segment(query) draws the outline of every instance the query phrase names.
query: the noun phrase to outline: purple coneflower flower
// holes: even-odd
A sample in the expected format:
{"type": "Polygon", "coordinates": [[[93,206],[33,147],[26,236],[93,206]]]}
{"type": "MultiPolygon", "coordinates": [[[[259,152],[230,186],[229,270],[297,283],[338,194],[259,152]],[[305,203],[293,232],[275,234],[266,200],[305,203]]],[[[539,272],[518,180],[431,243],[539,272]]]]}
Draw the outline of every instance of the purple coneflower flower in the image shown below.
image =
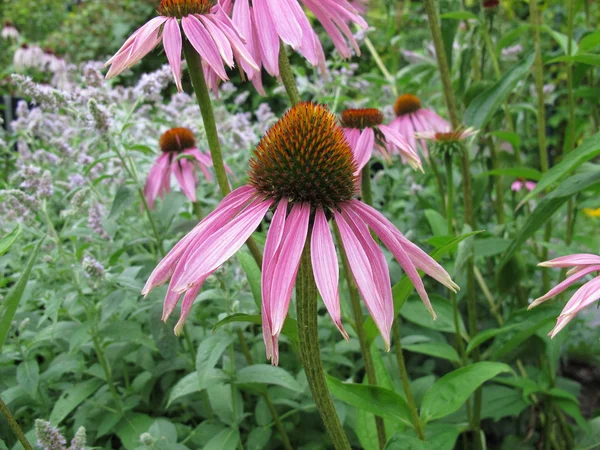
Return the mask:
{"type": "Polygon", "coordinates": [[[348,109],[342,113],[341,123],[347,140],[354,154],[359,172],[366,166],[375,148],[388,160],[390,154],[400,154],[403,160],[407,161],[412,168],[422,170],[421,160],[416,152],[402,135],[391,127],[383,124],[384,114],[377,109],[371,108],[363,109],[348,109]]]}
{"type": "MultiPolygon", "coordinates": [[[[232,13],[232,19],[247,40],[249,49],[256,61],[261,63],[271,76],[279,76],[279,59],[280,40],[302,55],[314,66],[320,66],[325,71],[325,58],[323,49],[319,40],[298,0],[220,0],[224,10],[232,13]]],[[[348,24],[353,22],[366,29],[368,25],[359,15],[356,9],[347,0],[302,0],[303,4],[314,14],[332,40],[337,50],[343,58],[350,58],[352,54],[349,43],[357,54],[361,54],[358,45],[348,24]]],[[[257,86],[260,91],[263,87],[257,86]]]]}
{"type": "MultiPolygon", "coordinates": [[[[443,131],[449,129],[449,124],[432,110],[423,108],[421,101],[418,97],[412,94],[403,94],[398,97],[394,105],[394,111],[397,117],[390,123],[390,127],[400,133],[408,142],[412,148],[416,148],[416,141],[415,134],[418,133],[443,131]]],[[[428,151],[425,141],[421,140],[421,145],[426,155],[428,151]]]]}
{"type": "Polygon", "coordinates": [[[181,75],[182,30],[185,37],[201,57],[205,72],[210,80],[214,75],[222,80],[229,80],[224,65],[232,68],[236,59],[250,80],[259,73],[259,68],[246,48],[244,39],[233,23],[218,4],[213,5],[213,0],[162,0],[157,10],[159,17],[154,18],[137,30],[129,37],[121,48],[106,64],[111,66],[106,78],[115,76],[134,65],[162,41],[178,89],[182,92],[181,75]]]}
{"type": "MultiPolygon", "coordinates": [[[[556,258],[552,260],[537,264],[542,267],[563,268],[572,267],[566,274],[570,276],[543,296],[537,299],[527,308],[530,309],[540,304],[564,291],[580,279],[594,272],[600,272],[600,256],[592,254],[575,254],[556,258]]],[[[580,311],[600,298],[600,277],[597,273],[595,277],[581,286],[569,300],[559,316],[556,324],[549,334],[550,337],[555,337],[580,311]]]]}
{"type": "MultiPolygon", "coordinates": [[[[194,135],[188,128],[174,128],[164,132],[159,141],[159,145],[162,152],[151,169],[144,190],[144,194],[149,207],[153,208],[157,196],[164,197],[165,193],[170,192],[171,173],[173,174],[185,195],[191,202],[196,202],[196,164],[208,181],[212,180],[212,175],[208,169],[213,165],[211,156],[198,150],[194,135]],[[193,161],[186,157],[186,155],[193,157],[193,161]]],[[[226,168],[230,174],[230,169],[226,168]]]]}
{"type": "Polygon", "coordinates": [[[2,29],[0,33],[2,39],[7,40],[11,40],[16,41],[18,40],[20,35],[18,30],[17,29],[11,21],[5,21],[2,29]]]}
{"type": "Polygon", "coordinates": [[[384,253],[370,234],[371,229],[391,251],[415,286],[419,295],[434,318],[435,314],[417,270],[422,270],[452,290],[459,288],[443,268],[409,240],[387,219],[372,207],[354,199],[356,165],[352,152],[334,115],[323,106],[303,102],[291,109],[266,134],[258,145],[250,162],[249,182],[225,197],[215,210],[204,219],[173,248],[152,273],[143,290],[145,296],[154,288],[170,280],[164,304],[163,320],[168,319],[183,294],[182,311],[174,332],[180,333],[194,301],[205,280],[241,247],[258,226],[269,209],[274,207],[275,211],[266,239],[262,269],[262,303],[263,333],[267,354],[273,364],[278,364],[278,341],[288,310],[303,249],[309,240],[315,282],[327,309],[341,333],[348,337],[342,325],[338,287],[339,270],[336,252],[329,221],[338,228],[354,279],[370,313],[378,327],[388,349],[394,314],[390,278],[384,253]]]}
{"type": "Polygon", "coordinates": [[[523,178],[518,178],[518,179],[514,181],[511,185],[511,190],[515,192],[521,191],[524,187],[526,190],[531,191],[536,187],[536,183],[532,181],[521,179],[523,178]]]}

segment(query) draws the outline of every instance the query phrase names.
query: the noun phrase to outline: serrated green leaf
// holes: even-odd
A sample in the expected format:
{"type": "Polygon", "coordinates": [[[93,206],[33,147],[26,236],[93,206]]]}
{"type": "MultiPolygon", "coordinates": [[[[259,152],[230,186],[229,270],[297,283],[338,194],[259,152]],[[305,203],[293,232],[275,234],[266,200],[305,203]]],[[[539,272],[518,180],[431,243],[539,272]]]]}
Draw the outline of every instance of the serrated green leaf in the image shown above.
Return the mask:
{"type": "Polygon", "coordinates": [[[40,379],[39,366],[36,360],[29,359],[22,362],[17,368],[17,372],[16,377],[19,384],[27,394],[33,398],[37,398],[37,392],[40,379]]]}
{"type": "Polygon", "coordinates": [[[121,186],[118,190],[113,201],[110,212],[108,216],[109,219],[113,219],[119,216],[122,211],[133,202],[133,191],[126,186],[121,186]]]}
{"type": "Polygon", "coordinates": [[[530,52],[524,55],[521,62],[509,69],[501,79],[488,89],[481,93],[476,98],[472,100],[464,114],[464,123],[476,129],[483,129],[489,122],[500,106],[504,103],[519,81],[523,80],[529,72],[533,64],[535,56],[534,52],[530,52]]]}
{"type": "Polygon", "coordinates": [[[435,383],[427,392],[424,397],[421,407],[420,415],[423,421],[426,422],[444,417],[458,410],[478,387],[486,381],[493,378],[501,373],[511,372],[513,370],[507,365],[502,363],[492,362],[478,362],[461,368],[447,374],[435,383]]]}
{"type": "Polygon", "coordinates": [[[78,384],[71,388],[64,391],[60,398],[56,402],[50,415],[49,421],[54,425],[58,425],[76,408],[84,401],[98,390],[102,386],[106,383],[102,380],[96,379],[92,379],[85,382],[78,384]]]}

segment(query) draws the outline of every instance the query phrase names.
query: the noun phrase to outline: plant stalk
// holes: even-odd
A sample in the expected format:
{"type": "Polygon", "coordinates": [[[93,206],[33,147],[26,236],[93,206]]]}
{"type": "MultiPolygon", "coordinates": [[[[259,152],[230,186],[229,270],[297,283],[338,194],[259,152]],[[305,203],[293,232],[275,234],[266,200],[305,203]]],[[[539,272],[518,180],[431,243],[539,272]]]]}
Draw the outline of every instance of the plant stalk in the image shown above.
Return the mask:
{"type": "MultiPolygon", "coordinates": [[[[569,121],[568,143],[565,149],[565,154],[573,151],[576,139],[575,118],[575,105],[573,85],[573,66],[572,62],[567,62],[567,89],[568,93],[569,121]]],[[[568,13],[567,52],[570,57],[572,55],[573,33],[575,9],[575,0],[568,0],[568,13]]],[[[572,197],[568,199],[567,214],[567,226],[565,242],[568,246],[572,243],[573,229],[574,198],[572,197]]]]}
{"type": "Polygon", "coordinates": [[[292,71],[291,66],[285,45],[282,41],[280,41],[279,60],[279,68],[281,81],[285,88],[292,106],[297,105],[301,100],[295,79],[292,71]]]}
{"type": "Polygon", "coordinates": [[[0,412],[6,419],[10,427],[25,450],[33,450],[33,448],[27,439],[22,429],[10,411],[8,407],[0,397],[0,412]]]}
{"type": "MultiPolygon", "coordinates": [[[[454,186],[452,160],[452,155],[448,154],[444,154],[444,160],[446,172],[446,178],[447,188],[446,193],[447,197],[446,206],[446,218],[447,222],[448,236],[454,236],[454,228],[453,224],[454,216],[454,186]]],[[[443,196],[442,201],[443,203],[443,196]]]]}
{"type": "Polygon", "coordinates": [[[302,256],[296,284],[296,292],[297,314],[300,354],[301,358],[314,401],[336,450],[351,450],[351,448],[337,413],[329,392],[321,360],[318,331],[317,316],[317,291],[312,271],[310,252],[310,245],[306,244],[302,256]]]}

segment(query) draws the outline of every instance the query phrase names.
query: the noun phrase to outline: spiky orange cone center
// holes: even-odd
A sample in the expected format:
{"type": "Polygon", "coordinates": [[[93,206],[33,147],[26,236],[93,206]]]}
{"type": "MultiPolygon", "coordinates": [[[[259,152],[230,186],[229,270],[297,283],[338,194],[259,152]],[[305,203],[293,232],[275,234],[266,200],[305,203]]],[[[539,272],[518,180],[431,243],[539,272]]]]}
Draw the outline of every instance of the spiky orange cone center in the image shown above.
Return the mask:
{"type": "Polygon", "coordinates": [[[336,118],[326,107],[309,103],[300,103],[289,110],[265,135],[258,145],[250,162],[249,180],[252,185],[262,194],[276,200],[287,197],[290,201],[307,202],[315,207],[319,206],[330,208],[340,203],[351,199],[355,192],[355,162],[351,149],[344,136],[343,130],[337,123],[336,118]]]}
{"type": "Polygon", "coordinates": [[[403,94],[398,97],[394,105],[394,110],[397,116],[400,116],[418,111],[422,106],[421,100],[416,96],[412,94],[403,94]]]}
{"type": "Polygon", "coordinates": [[[195,137],[192,131],[186,128],[174,128],[167,131],[160,137],[159,144],[161,150],[165,153],[174,153],[181,152],[188,149],[194,148],[196,145],[195,137]]]}
{"type": "Polygon", "coordinates": [[[368,127],[373,128],[383,123],[384,116],[380,110],[373,108],[365,108],[361,109],[351,109],[345,110],[342,114],[341,123],[344,128],[354,128],[363,129],[368,127]]]}
{"type": "Polygon", "coordinates": [[[208,14],[214,5],[214,0],[161,0],[159,7],[157,9],[158,14],[164,16],[180,18],[194,14],[208,14]]]}

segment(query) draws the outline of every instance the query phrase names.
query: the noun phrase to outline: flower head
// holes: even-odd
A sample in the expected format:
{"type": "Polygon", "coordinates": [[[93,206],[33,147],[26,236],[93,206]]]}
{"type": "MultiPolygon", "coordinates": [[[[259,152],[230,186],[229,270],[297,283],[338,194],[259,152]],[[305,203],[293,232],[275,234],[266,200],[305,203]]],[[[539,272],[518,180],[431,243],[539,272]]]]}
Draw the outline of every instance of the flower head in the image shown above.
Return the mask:
{"type": "Polygon", "coordinates": [[[164,197],[165,193],[170,192],[171,175],[173,174],[187,198],[193,202],[197,202],[196,191],[196,164],[208,181],[213,180],[209,168],[213,166],[211,156],[198,150],[193,132],[186,128],[174,128],[166,131],[160,138],[159,145],[162,152],[151,169],[144,190],[144,195],[149,206],[153,208],[157,196],[164,197]]]}
{"type": "Polygon", "coordinates": [[[522,178],[517,178],[511,185],[511,190],[515,192],[521,191],[524,187],[526,190],[531,191],[536,187],[536,183],[532,181],[526,180],[522,178]]]}
{"type": "MultiPolygon", "coordinates": [[[[224,10],[231,12],[233,21],[246,38],[249,50],[256,61],[263,65],[266,71],[273,76],[279,76],[279,62],[278,58],[281,42],[289,45],[308,60],[314,66],[319,66],[325,71],[325,58],[323,49],[318,36],[313,29],[305,12],[301,6],[299,0],[228,0],[220,0],[224,10]]],[[[352,5],[346,0],[302,0],[301,2],[311,11],[331,38],[337,50],[344,59],[352,56],[351,46],[357,54],[361,54],[358,45],[348,24],[355,23],[366,29],[367,25],[352,5]]],[[[254,83],[258,90],[262,91],[262,84],[254,83]]]]}
{"type": "Polygon", "coordinates": [[[382,112],[377,109],[367,108],[365,109],[348,109],[342,113],[341,122],[346,138],[352,149],[357,163],[357,171],[360,172],[367,164],[375,148],[388,160],[390,154],[399,154],[412,168],[422,170],[421,161],[418,155],[403,136],[390,126],[383,124],[384,117],[382,112]]]}
{"type": "Polygon", "coordinates": [[[0,33],[0,36],[5,40],[11,40],[16,41],[18,40],[20,35],[18,30],[11,21],[5,21],[2,29],[0,33]]]}
{"type": "Polygon", "coordinates": [[[561,257],[538,264],[540,267],[563,268],[572,268],[567,272],[568,278],[556,286],[543,296],[537,299],[529,305],[529,309],[534,307],[559,294],[581,279],[592,273],[596,272],[596,276],[579,288],[567,303],[558,318],[556,325],[549,334],[552,338],[562,330],[580,311],[600,298],[600,256],[592,254],[575,254],[567,256],[561,257]]]}
{"type": "Polygon", "coordinates": [[[178,90],[182,90],[181,73],[182,29],[185,37],[202,59],[205,72],[209,80],[216,78],[227,81],[225,66],[233,67],[236,60],[251,80],[259,73],[259,68],[245,46],[244,39],[238,30],[221,8],[219,4],[212,0],[162,0],[157,10],[159,16],[152,19],[132,34],[117,53],[107,61],[106,65],[111,65],[106,78],[115,76],[134,65],[162,41],[178,90]]]}
{"type": "Polygon", "coordinates": [[[356,167],[351,150],[335,117],[325,107],[302,102],[288,111],[282,119],[269,130],[258,145],[250,164],[249,184],[237,189],[223,199],[219,206],[179,242],[154,270],[143,289],[144,296],[154,288],[170,280],[164,304],[163,319],[168,319],[183,294],[181,317],[174,330],[179,333],[205,280],[240,248],[258,226],[269,209],[274,206],[275,211],[265,242],[262,270],[262,323],[267,355],[275,365],[278,361],[278,338],[284,324],[304,247],[310,245],[312,266],[316,284],[327,309],[340,332],[347,337],[342,324],[338,289],[339,269],[335,247],[329,223],[330,219],[338,228],[353,276],[369,311],[378,327],[388,348],[394,314],[390,279],[385,256],[371,235],[371,229],[391,251],[415,286],[424,303],[435,318],[434,312],[417,270],[423,271],[451,289],[458,288],[444,269],[397,230],[392,223],[372,207],[353,199],[356,167]]]}
{"type": "Polygon", "coordinates": [[[464,145],[463,141],[477,133],[477,131],[472,128],[460,128],[456,130],[453,130],[449,127],[443,131],[416,133],[416,137],[419,139],[429,140],[433,142],[435,152],[441,155],[452,155],[464,151],[464,145]]]}
{"type": "MultiPolygon", "coordinates": [[[[404,137],[412,149],[417,147],[416,133],[442,132],[450,128],[449,124],[432,110],[423,108],[421,100],[416,96],[412,94],[402,94],[396,100],[394,106],[394,111],[397,117],[390,123],[390,127],[404,137]]],[[[428,151],[426,142],[421,138],[420,143],[426,155],[428,151]]]]}

